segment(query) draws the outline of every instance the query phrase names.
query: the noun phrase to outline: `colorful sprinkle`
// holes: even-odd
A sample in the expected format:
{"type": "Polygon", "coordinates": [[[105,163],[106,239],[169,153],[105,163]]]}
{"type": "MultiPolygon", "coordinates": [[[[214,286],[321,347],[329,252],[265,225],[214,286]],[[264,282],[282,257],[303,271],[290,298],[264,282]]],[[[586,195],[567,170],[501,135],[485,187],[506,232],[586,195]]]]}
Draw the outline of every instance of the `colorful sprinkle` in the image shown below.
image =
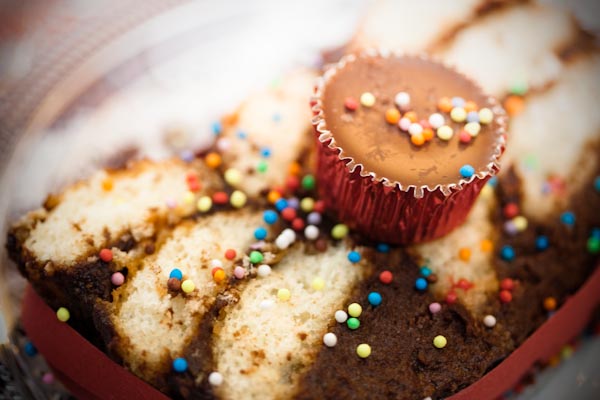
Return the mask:
{"type": "Polygon", "coordinates": [[[348,306],[348,314],[352,317],[358,318],[361,315],[362,311],[362,307],[357,303],[353,303],[348,306]]]}
{"type": "Polygon", "coordinates": [[[198,199],[196,206],[197,204],[197,210],[201,212],[205,212],[209,211],[212,207],[213,202],[211,198],[207,196],[203,196],[198,199]]]}
{"type": "Polygon", "coordinates": [[[426,279],[424,278],[417,278],[415,282],[415,287],[417,290],[422,291],[426,290],[428,286],[428,283],[426,279]]]}
{"type": "Polygon", "coordinates": [[[245,277],[246,273],[246,269],[240,266],[236,266],[234,269],[233,274],[236,279],[242,279],[245,277]]]}
{"type": "Polygon", "coordinates": [[[554,311],[557,307],[557,302],[555,298],[553,297],[546,297],[543,302],[543,306],[546,311],[554,311]]]}
{"type": "Polygon", "coordinates": [[[271,275],[270,274],[272,270],[270,266],[266,264],[261,264],[257,269],[257,274],[258,276],[263,278],[269,275],[271,275]]]}
{"type": "Polygon", "coordinates": [[[394,125],[398,123],[400,119],[401,115],[399,111],[395,108],[391,108],[385,111],[385,119],[388,124],[394,125]]]}
{"type": "Polygon", "coordinates": [[[291,293],[289,289],[285,288],[280,288],[277,293],[277,295],[278,299],[282,301],[286,301],[290,300],[291,296],[291,293]]]}
{"type": "Polygon", "coordinates": [[[447,141],[451,139],[453,137],[454,133],[453,129],[449,126],[447,125],[443,125],[437,129],[436,133],[439,139],[447,141]]]}
{"type": "Polygon", "coordinates": [[[446,113],[451,111],[453,107],[451,100],[447,97],[442,97],[438,102],[437,106],[439,110],[446,113]]]}
{"type": "Polygon", "coordinates": [[[307,240],[316,240],[319,236],[320,232],[319,228],[313,225],[308,225],[304,230],[304,234],[307,240]]]}
{"type": "Polygon", "coordinates": [[[423,135],[421,134],[414,134],[416,135],[411,135],[411,143],[416,146],[421,146],[425,143],[425,139],[423,135]]]}
{"type": "Polygon", "coordinates": [[[528,226],[528,220],[523,216],[516,216],[512,221],[515,227],[518,232],[522,232],[526,230],[528,226]]]}
{"type": "Polygon", "coordinates": [[[349,329],[354,330],[358,329],[360,326],[360,322],[357,318],[353,317],[347,319],[346,323],[349,329]]]}
{"type": "Polygon", "coordinates": [[[472,141],[472,137],[467,131],[463,130],[462,129],[459,133],[459,141],[464,144],[467,144],[471,142],[472,141]]]}
{"type": "Polygon", "coordinates": [[[292,220],[292,224],[291,225],[293,230],[297,231],[301,231],[304,229],[305,225],[305,223],[303,219],[298,217],[292,220]]]}
{"type": "Polygon", "coordinates": [[[470,178],[475,174],[475,170],[474,167],[468,164],[466,164],[462,166],[459,171],[461,176],[466,179],[470,178]]]}
{"type": "Polygon", "coordinates": [[[378,243],[376,247],[377,252],[383,253],[387,253],[390,251],[390,247],[388,244],[384,243],[378,243]]]}
{"type": "Polygon", "coordinates": [[[176,269],[172,269],[169,275],[169,278],[175,278],[179,280],[181,280],[183,279],[183,275],[180,269],[174,268],[176,269]]]}
{"type": "Polygon", "coordinates": [[[512,294],[510,291],[506,290],[501,290],[499,294],[500,301],[503,303],[510,303],[512,300],[512,294]]]}
{"type": "Polygon", "coordinates": [[[225,281],[227,277],[227,276],[224,270],[220,268],[218,270],[214,272],[213,277],[214,281],[217,283],[221,283],[225,281]]]}
{"type": "Polygon", "coordinates": [[[210,385],[215,386],[220,386],[223,382],[223,375],[218,372],[211,372],[208,378],[208,381],[210,385]]]}
{"type": "Polygon", "coordinates": [[[309,213],[313,210],[315,202],[313,198],[309,197],[304,197],[300,202],[300,208],[303,212],[308,213],[309,213]]]}
{"type": "Polygon", "coordinates": [[[466,120],[466,116],[467,114],[464,108],[460,107],[456,107],[451,110],[450,116],[451,118],[454,122],[463,122],[466,120]]]}
{"type": "Polygon", "coordinates": [[[590,254],[596,254],[600,253],[600,238],[596,237],[589,237],[587,241],[587,246],[586,244],[587,249],[590,254]]]}
{"type": "Polygon", "coordinates": [[[369,292],[368,299],[369,303],[374,307],[375,307],[379,306],[382,302],[382,297],[380,293],[376,292],[371,292],[370,294],[369,292]]]}
{"type": "Polygon", "coordinates": [[[283,219],[287,221],[292,221],[295,217],[296,219],[297,214],[295,209],[291,207],[287,207],[281,211],[281,215],[283,219]]]}
{"type": "Polygon", "coordinates": [[[393,279],[393,275],[391,271],[385,270],[386,271],[382,271],[379,275],[379,279],[381,283],[385,284],[389,284],[391,283],[393,279]]]}
{"type": "Polygon", "coordinates": [[[408,131],[409,128],[412,123],[409,118],[404,117],[400,119],[398,123],[398,127],[403,131],[408,131]]]}
{"type": "Polygon", "coordinates": [[[479,123],[482,124],[488,124],[492,122],[494,116],[492,111],[488,108],[482,108],[479,112],[479,123]]]}
{"type": "Polygon", "coordinates": [[[211,152],[206,155],[205,160],[205,164],[210,168],[214,169],[218,168],[221,164],[222,163],[222,159],[220,155],[215,152],[211,152]]]}
{"type": "Polygon", "coordinates": [[[234,168],[230,168],[226,170],[224,174],[224,178],[227,183],[232,186],[236,186],[240,184],[242,180],[242,175],[240,171],[234,168]]]}
{"type": "Polygon", "coordinates": [[[312,280],[311,285],[312,289],[316,291],[320,291],[324,289],[325,285],[325,281],[321,278],[320,277],[316,277],[312,280]]]}
{"type": "Polygon", "coordinates": [[[505,278],[501,281],[500,285],[501,289],[510,291],[514,289],[515,285],[514,281],[510,278],[505,278]]]}
{"type": "Polygon", "coordinates": [[[100,250],[99,255],[100,259],[105,262],[111,262],[113,259],[113,254],[111,250],[107,248],[104,248],[100,250]]]}
{"type": "Polygon", "coordinates": [[[421,135],[423,128],[419,123],[411,123],[411,124],[409,127],[408,131],[410,135],[421,135]]]}
{"type": "Polygon", "coordinates": [[[491,240],[487,239],[483,239],[480,243],[480,247],[481,251],[485,252],[489,252],[493,250],[493,243],[491,240]]]}
{"type": "Polygon", "coordinates": [[[257,264],[263,261],[264,258],[262,253],[258,251],[252,251],[249,256],[250,262],[253,264],[257,264]]]}
{"type": "Polygon", "coordinates": [[[37,348],[35,347],[33,343],[28,341],[24,346],[24,350],[27,356],[31,357],[35,356],[38,352],[37,348]]]}
{"type": "Polygon", "coordinates": [[[351,97],[347,97],[344,102],[344,105],[347,110],[351,111],[355,111],[358,107],[359,103],[358,102],[355,98],[351,97]]]}
{"type": "Polygon", "coordinates": [[[429,117],[428,121],[431,126],[433,129],[437,129],[441,127],[445,124],[445,119],[442,114],[438,113],[434,113],[429,116],[429,117]]]}
{"type": "Polygon", "coordinates": [[[263,214],[263,218],[264,222],[268,224],[268,225],[272,225],[276,223],[278,219],[278,215],[275,211],[271,210],[265,210],[263,214]]]}
{"type": "Polygon", "coordinates": [[[348,227],[344,224],[337,224],[331,229],[331,234],[334,239],[339,240],[343,238],[347,235],[349,231],[348,227]]]}
{"type": "Polygon", "coordinates": [[[308,190],[312,190],[314,189],[316,185],[316,181],[314,176],[309,174],[303,177],[302,180],[301,184],[303,189],[308,190]]]}
{"type": "Polygon", "coordinates": [[[401,109],[404,109],[409,106],[411,100],[410,95],[406,92],[398,92],[395,96],[394,101],[397,106],[401,109]]]}
{"type": "Polygon", "coordinates": [[[492,315],[487,315],[483,318],[483,322],[485,326],[489,328],[493,328],[496,324],[497,322],[496,318],[492,315]]]}
{"type": "Polygon", "coordinates": [[[447,344],[447,340],[445,336],[441,335],[437,335],[433,340],[433,344],[436,348],[440,349],[444,348],[447,344]]]}
{"type": "Polygon", "coordinates": [[[503,208],[503,214],[505,218],[510,219],[516,217],[519,213],[520,212],[519,208],[517,204],[513,202],[511,202],[506,204],[503,208]]]}
{"type": "Polygon", "coordinates": [[[348,260],[352,263],[357,263],[361,260],[361,256],[359,252],[355,251],[350,251],[348,254],[348,260]]]}
{"type": "Polygon", "coordinates": [[[113,182],[111,178],[106,178],[101,182],[102,190],[108,192],[112,191],[113,187],[113,182]]]}
{"type": "Polygon", "coordinates": [[[434,303],[429,304],[428,308],[430,312],[430,313],[435,314],[441,311],[441,304],[437,302],[432,302],[434,303]]]}
{"type": "Polygon", "coordinates": [[[181,289],[184,293],[188,294],[194,291],[195,289],[195,285],[192,280],[188,279],[185,279],[181,284],[181,289]]]}
{"type": "Polygon", "coordinates": [[[367,344],[362,343],[364,344],[359,344],[357,347],[356,352],[359,357],[364,359],[370,356],[372,351],[370,346],[367,344]]]}
{"type": "Polygon", "coordinates": [[[230,202],[233,207],[237,208],[241,208],[245,205],[247,201],[247,197],[246,194],[238,190],[235,190],[231,195],[230,202]]]}
{"type": "Polygon", "coordinates": [[[468,248],[461,248],[459,249],[459,253],[458,255],[460,260],[467,262],[470,260],[471,256],[471,250],[468,248]]]}
{"type": "Polygon", "coordinates": [[[310,212],[307,217],[307,223],[311,225],[318,225],[322,222],[322,218],[320,213],[316,212],[312,211],[314,212],[310,212]]]}
{"type": "Polygon", "coordinates": [[[456,108],[457,107],[464,107],[466,102],[465,101],[462,97],[457,97],[459,96],[451,98],[451,102],[452,106],[456,108]]]}
{"type": "Polygon", "coordinates": [[[594,187],[595,191],[600,193],[600,176],[597,176],[594,180],[594,187]]]}
{"type": "Polygon", "coordinates": [[[212,200],[214,204],[220,205],[224,205],[228,203],[229,199],[229,197],[227,193],[220,191],[219,192],[215,192],[212,197],[212,200]]]}
{"type": "Polygon", "coordinates": [[[254,237],[258,240],[264,240],[267,236],[268,232],[267,231],[264,227],[258,227],[260,228],[256,228],[254,232],[254,237]]]}
{"type": "Polygon", "coordinates": [[[323,341],[324,345],[331,348],[332,347],[336,346],[337,342],[337,337],[334,333],[328,332],[330,333],[326,333],[323,337],[323,341]]]}
{"type": "Polygon", "coordinates": [[[256,169],[259,173],[265,173],[268,169],[268,165],[267,161],[263,160],[262,160],[258,162],[256,169]]]}
{"type": "Polygon", "coordinates": [[[348,317],[347,313],[345,311],[341,310],[337,310],[334,315],[335,319],[338,323],[343,323],[347,321],[348,317]]]}
{"type": "Polygon", "coordinates": [[[124,283],[125,279],[124,275],[120,272],[116,272],[111,275],[111,283],[115,286],[120,286],[124,283]]]}
{"type": "Polygon", "coordinates": [[[508,245],[506,245],[502,247],[501,252],[501,258],[506,261],[513,261],[515,257],[515,252],[512,246],[508,245]]]}
{"type": "Polygon", "coordinates": [[[511,95],[504,100],[503,104],[504,108],[509,116],[514,116],[519,114],[524,108],[525,103],[523,98],[519,96],[511,95]]]}
{"type": "Polygon", "coordinates": [[[181,373],[186,372],[188,368],[188,364],[186,360],[185,359],[180,357],[173,360],[172,366],[174,371],[181,373]]]}
{"type": "Polygon", "coordinates": [[[229,260],[233,260],[235,259],[237,254],[235,250],[233,249],[227,249],[224,254],[224,257],[229,260]]]}
{"type": "Polygon", "coordinates": [[[464,130],[469,133],[472,137],[474,137],[478,135],[481,129],[481,125],[477,122],[469,122],[464,126],[464,130]]]}
{"type": "Polygon", "coordinates": [[[535,244],[536,250],[541,251],[542,251],[546,250],[549,246],[549,240],[547,236],[541,235],[537,237],[536,236],[535,244]]]}
{"type": "Polygon", "coordinates": [[[432,140],[434,136],[434,133],[432,129],[428,127],[423,129],[422,135],[425,141],[427,142],[432,140]]]}
{"type": "Polygon", "coordinates": [[[575,223],[575,214],[572,212],[569,211],[562,213],[560,217],[560,221],[565,225],[570,227],[574,225],[575,223]]]}
{"type": "Polygon", "coordinates": [[[360,103],[365,107],[371,107],[374,105],[376,100],[374,95],[372,93],[368,92],[364,92],[360,97],[360,103]]]}
{"type": "Polygon", "coordinates": [[[524,80],[520,80],[515,82],[510,86],[509,92],[514,95],[522,96],[526,94],[528,90],[528,85],[526,81],[524,80]]]}
{"type": "Polygon", "coordinates": [[[406,118],[412,123],[416,123],[418,119],[417,116],[416,112],[412,111],[411,111],[404,113],[404,118],[406,118]]]}
{"type": "Polygon", "coordinates": [[[267,195],[267,199],[270,204],[274,204],[281,198],[281,194],[279,191],[275,190],[270,190],[268,194],[267,195]]]}
{"type": "Polygon", "coordinates": [[[68,309],[64,307],[61,307],[57,310],[56,315],[58,320],[62,322],[67,322],[70,318],[70,313],[68,309]]]}

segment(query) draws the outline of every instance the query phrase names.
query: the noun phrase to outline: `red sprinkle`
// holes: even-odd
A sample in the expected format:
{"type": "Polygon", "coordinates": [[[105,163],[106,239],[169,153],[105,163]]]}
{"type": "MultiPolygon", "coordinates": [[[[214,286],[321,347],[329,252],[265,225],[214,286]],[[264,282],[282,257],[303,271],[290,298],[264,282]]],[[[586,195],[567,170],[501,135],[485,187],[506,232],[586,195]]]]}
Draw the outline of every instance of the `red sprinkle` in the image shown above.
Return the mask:
{"type": "Polygon", "coordinates": [[[515,217],[519,215],[519,208],[517,204],[515,203],[509,203],[505,205],[503,209],[503,213],[505,218],[510,219],[515,217]]]}
{"type": "Polygon", "coordinates": [[[457,287],[466,291],[474,286],[470,281],[464,278],[461,278],[456,285],[457,287]]]}
{"type": "Polygon", "coordinates": [[[322,214],[325,210],[325,203],[321,200],[319,200],[314,203],[313,210],[314,211],[322,214]]]}
{"type": "Polygon", "coordinates": [[[347,110],[351,111],[355,111],[358,107],[359,104],[357,100],[352,97],[347,97],[344,102],[344,105],[347,110]]]}
{"type": "Polygon", "coordinates": [[[301,218],[294,218],[292,222],[292,229],[296,231],[300,231],[304,229],[305,225],[305,223],[303,219],[301,218]]]}
{"type": "Polygon", "coordinates": [[[500,300],[502,303],[508,303],[512,301],[512,295],[510,291],[506,290],[502,290],[499,294],[500,300]]]}
{"type": "Polygon", "coordinates": [[[465,144],[470,142],[472,138],[470,134],[464,130],[461,130],[459,134],[459,139],[461,143],[465,143],[465,144]]]}
{"type": "Polygon", "coordinates": [[[197,181],[197,177],[195,173],[193,172],[188,172],[186,176],[186,180],[188,183],[193,181],[197,181]]]}
{"type": "Polygon", "coordinates": [[[236,255],[236,251],[233,249],[228,249],[225,251],[225,255],[224,255],[226,259],[231,260],[235,259],[236,255]]]}
{"type": "Polygon", "coordinates": [[[298,177],[293,175],[291,175],[286,178],[286,180],[285,184],[287,189],[293,192],[293,191],[297,190],[300,186],[300,181],[298,177]]]}
{"type": "Polygon", "coordinates": [[[223,192],[219,191],[221,192],[215,192],[212,197],[213,203],[219,205],[223,205],[228,203],[229,199],[229,197],[227,193],[223,192]]]}
{"type": "Polygon", "coordinates": [[[500,286],[502,290],[505,290],[510,291],[514,289],[515,285],[514,281],[510,278],[505,278],[501,281],[500,286]]]}
{"type": "Polygon", "coordinates": [[[198,192],[201,188],[201,187],[200,183],[196,180],[191,180],[193,181],[188,181],[188,187],[190,191],[194,192],[198,192]]]}
{"type": "Polygon", "coordinates": [[[291,221],[295,219],[293,218],[296,218],[296,211],[295,209],[290,207],[287,207],[281,211],[281,217],[287,221],[291,221]]]}
{"type": "Polygon", "coordinates": [[[100,259],[105,262],[111,262],[113,258],[113,254],[111,250],[106,248],[104,248],[100,250],[99,255],[100,259]]]}
{"type": "Polygon", "coordinates": [[[446,296],[445,300],[447,304],[452,304],[456,303],[457,299],[457,296],[455,292],[449,292],[446,296]]]}
{"type": "Polygon", "coordinates": [[[391,283],[393,279],[393,275],[391,271],[385,270],[380,273],[379,278],[380,282],[384,284],[389,284],[391,283]]]}

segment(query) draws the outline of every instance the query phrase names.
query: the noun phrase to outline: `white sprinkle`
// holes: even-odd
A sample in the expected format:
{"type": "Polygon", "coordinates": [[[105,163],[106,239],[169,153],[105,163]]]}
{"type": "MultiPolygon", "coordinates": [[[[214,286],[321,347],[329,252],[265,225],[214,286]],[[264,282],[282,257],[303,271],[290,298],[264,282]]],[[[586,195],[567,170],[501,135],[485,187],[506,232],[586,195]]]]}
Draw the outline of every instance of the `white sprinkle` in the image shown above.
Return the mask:
{"type": "Polygon", "coordinates": [[[427,397],[422,400],[432,400],[432,398],[431,397],[427,397]]]}
{"type": "Polygon", "coordinates": [[[337,343],[337,339],[336,335],[330,332],[328,333],[326,333],[323,337],[323,343],[328,347],[334,347],[337,343]]]}
{"type": "Polygon", "coordinates": [[[342,310],[337,310],[335,313],[335,318],[338,323],[345,323],[348,318],[348,316],[346,312],[342,310]]]}
{"type": "Polygon", "coordinates": [[[408,131],[409,127],[410,127],[411,123],[410,119],[406,118],[401,118],[398,124],[398,127],[403,131],[408,131]]]}
{"type": "Polygon", "coordinates": [[[496,322],[496,318],[492,315],[486,315],[483,320],[484,325],[489,328],[491,328],[495,326],[497,321],[496,322]]]}
{"type": "Polygon", "coordinates": [[[429,122],[433,129],[437,129],[445,124],[445,120],[442,114],[438,113],[432,113],[429,118],[429,122]]]}
{"type": "Polygon", "coordinates": [[[404,92],[400,92],[395,95],[395,103],[399,108],[403,108],[409,105],[410,103],[410,96],[408,93],[404,92]]]}
{"type": "Polygon", "coordinates": [[[211,268],[222,268],[223,266],[222,262],[218,259],[212,259],[210,263],[211,268]]]}
{"type": "Polygon", "coordinates": [[[208,379],[209,383],[213,386],[220,386],[223,382],[223,376],[218,372],[213,372],[209,375],[208,379]]]}
{"type": "Polygon", "coordinates": [[[231,143],[229,139],[227,138],[222,138],[217,141],[217,149],[222,152],[225,152],[229,150],[231,146],[231,143]]]}
{"type": "Polygon", "coordinates": [[[410,135],[417,135],[422,133],[423,129],[423,128],[420,124],[416,123],[412,123],[409,127],[408,131],[410,135]]]}
{"type": "Polygon", "coordinates": [[[318,237],[320,232],[318,227],[317,227],[313,225],[309,225],[305,227],[304,233],[305,237],[309,240],[316,240],[318,237]]]}
{"type": "Polygon", "coordinates": [[[259,304],[259,308],[262,310],[267,310],[272,308],[274,304],[275,303],[271,300],[262,300],[259,304]]]}
{"type": "Polygon", "coordinates": [[[271,268],[270,266],[266,264],[263,264],[259,266],[257,270],[257,273],[259,277],[264,277],[268,276],[271,272],[271,268]]]}
{"type": "Polygon", "coordinates": [[[291,229],[287,228],[283,230],[281,234],[282,235],[289,239],[290,242],[294,242],[296,239],[296,233],[291,229]]]}
{"type": "Polygon", "coordinates": [[[285,249],[290,246],[291,242],[289,239],[282,234],[281,234],[276,238],[275,243],[275,245],[280,249],[285,249]]]}

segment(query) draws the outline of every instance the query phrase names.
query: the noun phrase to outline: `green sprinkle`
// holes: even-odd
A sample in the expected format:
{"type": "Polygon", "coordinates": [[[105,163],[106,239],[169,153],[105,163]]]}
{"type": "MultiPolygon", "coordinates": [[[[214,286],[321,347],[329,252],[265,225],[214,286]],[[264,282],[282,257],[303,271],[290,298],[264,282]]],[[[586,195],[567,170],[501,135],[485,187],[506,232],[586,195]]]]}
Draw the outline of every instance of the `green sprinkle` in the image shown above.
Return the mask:
{"type": "Polygon", "coordinates": [[[258,172],[263,173],[265,173],[266,172],[268,168],[268,164],[267,161],[263,160],[260,160],[256,168],[258,172]]]}
{"type": "Polygon", "coordinates": [[[344,224],[336,224],[332,229],[331,234],[334,239],[338,240],[343,238],[348,235],[349,229],[348,231],[348,227],[344,224]]]}
{"type": "Polygon", "coordinates": [[[526,81],[522,80],[520,81],[514,82],[512,86],[510,88],[510,93],[514,95],[521,96],[525,95],[526,94],[528,90],[528,86],[526,81]]]}
{"type": "Polygon", "coordinates": [[[250,257],[250,262],[254,264],[257,264],[263,261],[263,255],[261,252],[257,251],[252,251],[250,254],[249,259],[250,257]]]}
{"type": "Polygon", "coordinates": [[[592,254],[596,254],[600,253],[600,238],[594,237],[590,237],[587,242],[587,248],[588,252],[592,254]]]}
{"type": "Polygon", "coordinates": [[[306,190],[313,190],[315,187],[315,180],[314,176],[309,174],[310,175],[305,175],[302,180],[302,187],[306,190]]]}
{"type": "Polygon", "coordinates": [[[360,321],[356,318],[353,317],[349,318],[348,317],[347,324],[348,328],[352,330],[354,330],[358,329],[360,325],[360,321]]]}

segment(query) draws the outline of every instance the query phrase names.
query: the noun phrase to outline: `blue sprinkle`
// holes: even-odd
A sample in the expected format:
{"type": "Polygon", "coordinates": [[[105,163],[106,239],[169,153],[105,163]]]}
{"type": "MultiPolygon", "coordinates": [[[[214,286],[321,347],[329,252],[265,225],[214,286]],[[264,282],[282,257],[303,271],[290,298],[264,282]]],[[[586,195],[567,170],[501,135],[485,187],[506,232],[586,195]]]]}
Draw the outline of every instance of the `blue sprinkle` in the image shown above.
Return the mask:
{"type": "Polygon", "coordinates": [[[185,162],[192,162],[195,157],[194,153],[190,150],[185,150],[180,153],[180,158],[185,162]]]}
{"type": "Polygon", "coordinates": [[[575,223],[575,216],[573,212],[567,211],[563,213],[562,213],[560,217],[560,221],[564,224],[568,226],[573,226],[575,223]]]}
{"type": "Polygon", "coordinates": [[[515,252],[511,245],[506,245],[502,247],[501,252],[501,258],[506,261],[513,261],[515,257],[515,252]]]}
{"type": "Polygon", "coordinates": [[[175,371],[181,373],[187,371],[188,367],[188,365],[187,361],[183,358],[176,358],[173,362],[172,366],[175,371]]]}
{"type": "Polygon", "coordinates": [[[487,184],[495,188],[497,186],[498,180],[497,176],[493,176],[488,180],[487,184]]]}
{"type": "Polygon", "coordinates": [[[279,122],[281,119],[281,114],[279,113],[274,113],[272,117],[273,121],[275,122],[279,122]]]}
{"type": "Polygon", "coordinates": [[[476,111],[470,111],[469,113],[468,111],[466,118],[467,122],[479,122],[479,113],[476,111]]]}
{"type": "Polygon", "coordinates": [[[244,140],[248,137],[247,136],[246,132],[240,130],[240,131],[237,132],[237,137],[240,139],[244,140]]]}
{"type": "Polygon", "coordinates": [[[452,106],[455,107],[462,107],[465,105],[465,101],[463,98],[459,97],[453,97],[451,100],[452,106]]]}
{"type": "Polygon", "coordinates": [[[268,224],[268,225],[272,225],[277,222],[278,218],[279,218],[277,213],[275,211],[271,210],[266,210],[263,214],[263,218],[264,222],[268,224]]]}
{"type": "Polygon", "coordinates": [[[279,198],[275,203],[275,208],[279,211],[281,212],[284,209],[288,207],[288,203],[286,199],[282,198],[279,198]]]}
{"type": "Polygon", "coordinates": [[[378,252],[383,253],[387,253],[390,251],[390,247],[388,244],[384,243],[378,243],[376,249],[378,252]]]}
{"type": "Polygon", "coordinates": [[[535,246],[538,251],[542,251],[547,249],[549,246],[549,240],[547,236],[541,235],[537,237],[535,241],[535,246]]]}
{"type": "Polygon", "coordinates": [[[212,131],[215,136],[219,135],[222,131],[222,126],[220,122],[218,121],[212,123],[212,131]]]}
{"type": "Polygon", "coordinates": [[[299,199],[295,197],[294,197],[287,199],[288,205],[288,207],[290,207],[297,210],[299,207],[299,199]]]}
{"type": "Polygon", "coordinates": [[[183,276],[182,271],[176,268],[172,270],[171,271],[169,277],[170,278],[175,278],[181,280],[182,280],[183,276]]]}
{"type": "Polygon", "coordinates": [[[420,272],[423,277],[427,277],[431,275],[432,272],[431,269],[426,266],[424,266],[420,268],[420,272]]]}
{"type": "Polygon", "coordinates": [[[254,237],[258,240],[264,240],[267,236],[267,230],[263,227],[258,227],[254,232],[254,237]]]}
{"type": "Polygon", "coordinates": [[[415,282],[415,287],[417,290],[422,291],[426,290],[428,286],[428,283],[426,279],[422,278],[417,278],[415,282]]]}
{"type": "Polygon", "coordinates": [[[460,169],[460,175],[464,178],[469,178],[473,176],[475,172],[475,170],[471,165],[467,164],[464,164],[460,169]]]}
{"type": "Polygon", "coordinates": [[[267,158],[271,156],[271,149],[267,147],[263,147],[260,152],[262,157],[265,158],[267,158]]]}
{"type": "Polygon", "coordinates": [[[360,261],[361,259],[361,254],[356,251],[350,251],[348,254],[348,260],[353,263],[356,263],[360,261]]]}
{"type": "Polygon", "coordinates": [[[371,305],[375,307],[379,306],[382,302],[382,296],[377,292],[370,292],[368,296],[368,300],[371,305]]]}
{"type": "Polygon", "coordinates": [[[322,217],[320,213],[313,211],[308,214],[307,219],[308,224],[313,225],[319,225],[322,221],[322,217]]]}
{"type": "Polygon", "coordinates": [[[594,189],[598,192],[600,192],[600,176],[597,176],[594,181],[594,189]]]}
{"type": "Polygon", "coordinates": [[[600,228],[596,227],[594,227],[591,232],[590,237],[600,239],[600,228]]]}
{"type": "Polygon", "coordinates": [[[24,350],[27,356],[31,357],[35,356],[38,352],[37,348],[33,345],[33,343],[28,341],[25,345],[24,348],[24,350]]]}

